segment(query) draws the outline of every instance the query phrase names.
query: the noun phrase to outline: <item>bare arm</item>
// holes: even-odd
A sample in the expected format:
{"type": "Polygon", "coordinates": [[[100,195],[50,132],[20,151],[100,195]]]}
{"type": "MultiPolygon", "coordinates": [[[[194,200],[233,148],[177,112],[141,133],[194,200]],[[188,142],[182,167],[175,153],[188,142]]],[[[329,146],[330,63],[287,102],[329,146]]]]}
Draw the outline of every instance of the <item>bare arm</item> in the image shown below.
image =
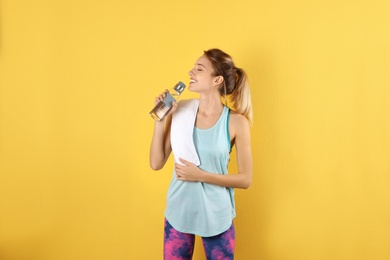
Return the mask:
{"type": "Polygon", "coordinates": [[[162,122],[155,122],[154,129],[150,149],[150,167],[154,170],[158,170],[162,169],[166,162],[169,157],[171,151],[170,140],[170,125],[165,124],[166,119],[162,122]]]}
{"type": "MultiPolygon", "coordinates": [[[[158,170],[162,169],[168,159],[171,152],[170,131],[171,127],[172,113],[176,108],[177,105],[174,101],[172,108],[166,116],[160,121],[155,122],[153,134],[150,149],[150,167],[154,170],[158,170]]],[[[155,104],[162,100],[166,93],[164,93],[155,99],[155,104]]]]}
{"type": "Polygon", "coordinates": [[[241,188],[246,189],[251,185],[252,179],[252,158],[250,142],[250,131],[248,122],[245,117],[236,114],[232,114],[229,129],[233,138],[235,139],[237,163],[238,167],[238,174],[229,174],[225,175],[206,172],[187,161],[181,159],[181,162],[185,164],[185,165],[176,164],[177,179],[185,181],[195,181],[218,185],[219,186],[235,188],[241,188]]]}

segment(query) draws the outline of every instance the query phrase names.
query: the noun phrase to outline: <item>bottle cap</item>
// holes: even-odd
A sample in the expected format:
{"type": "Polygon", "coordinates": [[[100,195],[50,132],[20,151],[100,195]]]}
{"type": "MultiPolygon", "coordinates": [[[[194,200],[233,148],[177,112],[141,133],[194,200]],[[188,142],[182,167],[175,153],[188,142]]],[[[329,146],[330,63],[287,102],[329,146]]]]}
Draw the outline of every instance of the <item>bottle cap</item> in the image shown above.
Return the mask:
{"type": "Polygon", "coordinates": [[[186,87],[186,85],[182,82],[180,81],[176,84],[178,85],[175,85],[174,89],[179,93],[181,94],[186,87]]]}

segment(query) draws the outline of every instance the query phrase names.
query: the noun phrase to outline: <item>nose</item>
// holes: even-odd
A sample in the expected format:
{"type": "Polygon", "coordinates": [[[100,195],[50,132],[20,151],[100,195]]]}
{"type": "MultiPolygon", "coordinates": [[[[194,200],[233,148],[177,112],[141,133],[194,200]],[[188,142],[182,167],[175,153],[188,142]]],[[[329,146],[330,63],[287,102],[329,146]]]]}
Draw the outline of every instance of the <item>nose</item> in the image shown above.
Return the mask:
{"type": "Polygon", "coordinates": [[[194,75],[193,70],[192,68],[188,73],[189,77],[190,76],[194,75]]]}

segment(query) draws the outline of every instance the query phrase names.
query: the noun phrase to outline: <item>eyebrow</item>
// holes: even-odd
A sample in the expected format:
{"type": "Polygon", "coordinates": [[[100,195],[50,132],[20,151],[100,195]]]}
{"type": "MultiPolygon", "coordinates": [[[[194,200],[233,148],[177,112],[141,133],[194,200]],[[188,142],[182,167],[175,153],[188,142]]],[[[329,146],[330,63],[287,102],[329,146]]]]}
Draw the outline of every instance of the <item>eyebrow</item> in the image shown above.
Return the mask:
{"type": "Polygon", "coordinates": [[[205,68],[205,66],[199,63],[194,64],[200,66],[201,66],[205,68]]]}

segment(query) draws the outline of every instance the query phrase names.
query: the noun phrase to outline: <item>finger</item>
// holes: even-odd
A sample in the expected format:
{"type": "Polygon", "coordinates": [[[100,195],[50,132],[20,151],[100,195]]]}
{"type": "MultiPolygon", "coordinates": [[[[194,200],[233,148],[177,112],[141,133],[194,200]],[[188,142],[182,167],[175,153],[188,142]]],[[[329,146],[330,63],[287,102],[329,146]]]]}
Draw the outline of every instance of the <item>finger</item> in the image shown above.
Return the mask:
{"type": "Polygon", "coordinates": [[[167,94],[167,90],[165,90],[165,91],[160,94],[160,95],[155,98],[155,104],[160,103],[158,102],[163,101],[167,94]]]}
{"type": "Polygon", "coordinates": [[[156,97],[154,102],[156,106],[161,100],[161,98],[160,97],[156,97]]]}
{"type": "Polygon", "coordinates": [[[181,162],[187,166],[190,166],[192,164],[190,162],[182,158],[179,158],[180,162],[181,162]]]}
{"type": "Polygon", "coordinates": [[[177,164],[175,168],[176,173],[180,175],[181,173],[182,175],[183,170],[183,166],[178,164],[177,164]]]}
{"type": "Polygon", "coordinates": [[[176,110],[177,106],[177,102],[173,101],[175,102],[172,102],[172,110],[171,108],[172,112],[176,110]]]}
{"type": "Polygon", "coordinates": [[[167,116],[171,114],[175,111],[177,107],[177,103],[176,102],[172,102],[172,105],[167,114],[167,116]]]}
{"type": "Polygon", "coordinates": [[[166,97],[166,92],[162,92],[159,96],[159,100],[161,101],[165,99],[164,98],[166,97]]]}

